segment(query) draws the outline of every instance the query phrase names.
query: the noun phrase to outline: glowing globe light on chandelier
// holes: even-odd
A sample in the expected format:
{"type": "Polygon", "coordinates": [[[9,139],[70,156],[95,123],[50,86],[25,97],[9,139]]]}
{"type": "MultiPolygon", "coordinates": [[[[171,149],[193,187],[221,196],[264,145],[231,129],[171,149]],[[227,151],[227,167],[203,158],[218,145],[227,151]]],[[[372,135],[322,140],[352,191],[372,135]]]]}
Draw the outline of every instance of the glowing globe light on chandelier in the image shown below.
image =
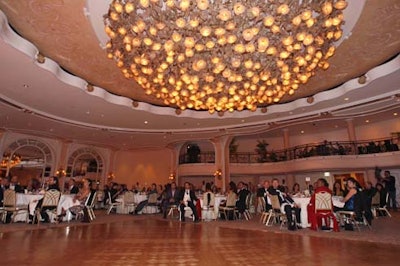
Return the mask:
{"type": "Polygon", "coordinates": [[[134,79],[148,94],[161,99],[165,105],[182,109],[207,110],[211,113],[217,111],[256,110],[258,106],[265,106],[279,102],[286,94],[291,95],[314,75],[318,68],[327,69],[329,65],[327,59],[335,53],[334,42],[342,38],[343,10],[348,6],[345,0],[255,0],[251,1],[219,0],[113,0],[105,19],[105,30],[110,39],[106,46],[109,58],[115,60],[125,77],[134,79]]]}

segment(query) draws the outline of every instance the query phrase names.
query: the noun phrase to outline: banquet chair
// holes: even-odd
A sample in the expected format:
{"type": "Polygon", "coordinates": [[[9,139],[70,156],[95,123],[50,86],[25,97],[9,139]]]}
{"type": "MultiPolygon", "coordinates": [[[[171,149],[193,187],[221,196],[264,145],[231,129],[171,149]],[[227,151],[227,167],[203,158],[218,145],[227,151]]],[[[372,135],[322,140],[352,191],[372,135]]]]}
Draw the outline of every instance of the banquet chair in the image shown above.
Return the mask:
{"type": "Polygon", "coordinates": [[[207,192],[203,194],[203,205],[201,211],[201,215],[202,219],[206,221],[215,220],[214,213],[215,197],[214,193],[208,192],[207,192]]]}
{"type": "Polygon", "coordinates": [[[17,205],[16,198],[16,194],[14,190],[8,189],[4,191],[3,206],[4,207],[3,211],[3,215],[2,219],[4,224],[6,221],[7,215],[10,211],[12,214],[12,218],[11,222],[15,222],[15,217],[18,212],[26,212],[26,222],[28,222],[28,216],[29,218],[28,211],[28,206],[26,205],[17,205]]]}
{"type": "MultiPolygon", "coordinates": [[[[38,227],[42,219],[41,213],[44,211],[49,212],[52,216],[56,216],[57,214],[57,209],[59,201],[61,196],[61,192],[59,191],[54,189],[50,189],[45,192],[43,199],[42,205],[38,208],[35,209],[34,215],[34,219],[36,219],[38,227]]],[[[35,220],[31,222],[35,223],[35,220]]],[[[50,221],[52,220],[51,218],[50,221]]]]}
{"type": "Polygon", "coordinates": [[[109,215],[112,210],[117,208],[118,206],[122,205],[122,202],[112,202],[112,199],[111,194],[112,193],[108,192],[108,205],[109,203],[107,210],[107,215],[109,215]]]}
{"type": "Polygon", "coordinates": [[[221,200],[218,212],[218,214],[220,218],[224,217],[225,220],[229,220],[229,216],[231,212],[232,214],[232,219],[234,220],[238,219],[239,213],[238,209],[234,206],[226,206],[226,200],[221,200]]]}
{"type": "Polygon", "coordinates": [[[252,194],[250,192],[246,197],[246,208],[244,212],[243,213],[244,217],[247,221],[253,218],[252,217],[252,216],[250,212],[251,204],[251,198],[252,194]]]}
{"type": "Polygon", "coordinates": [[[281,228],[287,219],[285,214],[281,212],[281,208],[278,196],[276,195],[272,195],[268,196],[270,197],[272,209],[268,212],[268,218],[267,216],[266,226],[269,226],[277,222],[280,222],[281,224],[281,228]]]}
{"type": "Polygon", "coordinates": [[[362,221],[358,221],[357,219],[357,215],[355,211],[338,211],[337,213],[339,217],[340,221],[340,224],[350,224],[354,226],[358,231],[361,231],[360,226],[360,225],[364,225],[371,229],[371,227],[367,221],[363,213],[362,216],[362,221]]]}
{"type": "MultiPolygon", "coordinates": [[[[371,212],[372,211],[374,217],[377,218],[378,216],[378,212],[384,214],[385,216],[392,217],[390,213],[387,208],[387,204],[389,196],[388,192],[386,196],[386,201],[384,206],[382,207],[380,207],[380,204],[379,197],[375,198],[377,199],[376,203],[375,201],[372,202],[371,212]]],[[[372,199],[374,200],[374,198],[372,199]]]]}
{"type": "Polygon", "coordinates": [[[262,221],[263,213],[264,213],[266,209],[266,204],[265,199],[262,195],[262,197],[257,197],[257,206],[256,211],[257,215],[259,212],[261,215],[260,222],[262,221]]]}
{"type": "Polygon", "coordinates": [[[174,212],[179,212],[178,205],[174,204],[170,204],[172,205],[168,205],[167,210],[167,217],[169,217],[174,218],[175,216],[174,217],[174,212]]]}
{"type": "Polygon", "coordinates": [[[94,207],[96,203],[97,199],[97,191],[96,191],[92,193],[91,196],[88,197],[85,203],[85,208],[87,209],[89,216],[90,220],[94,220],[96,217],[94,211],[94,207]]]}
{"type": "Polygon", "coordinates": [[[328,221],[332,221],[333,225],[333,230],[338,233],[339,229],[339,228],[337,220],[333,212],[332,200],[332,196],[331,193],[324,191],[320,191],[322,192],[317,192],[315,195],[315,207],[314,214],[310,216],[311,224],[311,229],[314,230],[318,230],[318,228],[322,226],[322,218],[324,218],[325,224],[327,227],[328,225],[328,221]]]}
{"type": "Polygon", "coordinates": [[[148,202],[145,207],[144,207],[142,212],[148,214],[154,214],[159,212],[158,201],[158,194],[156,193],[150,193],[148,197],[148,202]]]}
{"type": "Polygon", "coordinates": [[[270,212],[268,211],[266,211],[266,205],[265,198],[263,197],[258,197],[258,201],[259,205],[261,205],[263,209],[261,213],[260,220],[261,223],[265,224],[267,220],[269,215],[270,215],[270,212]]]}
{"type": "Polygon", "coordinates": [[[130,191],[126,191],[124,195],[124,208],[126,209],[126,213],[133,213],[137,205],[136,204],[134,201],[134,192],[130,191]]]}

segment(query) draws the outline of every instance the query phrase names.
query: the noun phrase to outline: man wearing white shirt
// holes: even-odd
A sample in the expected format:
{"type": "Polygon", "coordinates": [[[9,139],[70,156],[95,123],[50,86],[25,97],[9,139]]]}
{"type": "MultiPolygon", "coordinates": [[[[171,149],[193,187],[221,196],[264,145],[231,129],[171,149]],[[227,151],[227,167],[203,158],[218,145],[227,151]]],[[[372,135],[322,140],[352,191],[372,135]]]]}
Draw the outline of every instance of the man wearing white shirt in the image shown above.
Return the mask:
{"type": "Polygon", "coordinates": [[[185,220],[185,207],[190,207],[192,211],[195,218],[195,222],[199,222],[199,218],[197,212],[194,202],[197,201],[197,197],[196,197],[194,192],[191,188],[191,187],[190,183],[186,182],[185,182],[184,186],[184,190],[182,192],[180,196],[180,209],[181,221],[184,222],[185,220]]]}

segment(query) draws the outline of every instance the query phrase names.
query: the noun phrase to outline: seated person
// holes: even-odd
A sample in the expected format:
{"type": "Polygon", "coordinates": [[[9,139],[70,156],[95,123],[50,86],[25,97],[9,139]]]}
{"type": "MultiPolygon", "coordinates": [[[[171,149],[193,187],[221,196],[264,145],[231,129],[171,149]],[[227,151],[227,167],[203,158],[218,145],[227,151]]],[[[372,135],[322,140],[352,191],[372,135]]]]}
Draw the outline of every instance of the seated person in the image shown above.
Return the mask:
{"type": "MultiPolygon", "coordinates": [[[[70,207],[69,210],[71,213],[75,215],[83,211],[84,214],[82,222],[90,222],[90,220],[87,212],[85,207],[85,203],[91,192],[90,188],[90,184],[88,180],[86,179],[82,179],[82,187],[79,191],[74,197],[73,200],[74,206],[70,207]]],[[[62,222],[63,218],[66,214],[66,210],[62,209],[61,213],[58,217],[58,222],[62,222]]]]}
{"type": "Polygon", "coordinates": [[[210,183],[206,183],[205,189],[205,193],[203,195],[203,209],[204,207],[208,208],[213,207],[215,203],[215,195],[212,191],[211,189],[211,185],[210,183]]]}
{"type": "Polygon", "coordinates": [[[242,214],[243,214],[247,208],[246,203],[247,196],[250,194],[249,190],[247,190],[244,183],[243,182],[239,182],[237,186],[238,190],[237,195],[238,193],[238,199],[236,203],[236,207],[241,215],[242,214]]]}
{"type": "Polygon", "coordinates": [[[295,183],[292,188],[291,195],[294,195],[292,196],[296,195],[301,194],[300,187],[299,183],[295,183]]]}
{"type": "Polygon", "coordinates": [[[363,221],[363,214],[370,225],[372,222],[372,217],[371,206],[368,206],[368,202],[364,194],[360,185],[354,178],[351,177],[347,179],[346,183],[348,190],[347,194],[342,201],[345,203],[343,210],[348,211],[354,211],[356,216],[356,221],[363,221]]]}
{"type": "MultiPolygon", "coordinates": [[[[315,227],[313,228],[314,225],[313,225],[312,221],[316,221],[315,212],[315,206],[316,202],[315,195],[320,192],[326,192],[330,194],[332,197],[332,192],[329,188],[329,183],[323,178],[319,178],[317,181],[317,186],[315,190],[315,192],[311,197],[309,204],[307,205],[308,221],[312,226],[312,230],[313,229],[316,230],[317,228],[315,227]]],[[[328,226],[329,219],[325,219],[325,225],[328,226]]]]}
{"type": "MultiPolygon", "coordinates": [[[[53,177],[49,177],[48,184],[48,189],[46,190],[55,190],[60,191],[59,185],[59,181],[58,177],[54,176],[53,177]]],[[[54,208],[52,207],[43,207],[41,210],[40,214],[42,218],[43,218],[45,223],[50,223],[49,215],[47,214],[47,210],[52,209],[54,208]]],[[[43,199],[40,199],[38,203],[36,208],[40,208],[41,207],[43,203],[43,199]]]]}
{"type": "Polygon", "coordinates": [[[222,210],[227,217],[224,216],[220,218],[224,218],[228,220],[233,220],[234,218],[234,212],[237,200],[236,188],[236,184],[232,182],[230,182],[228,189],[226,201],[221,201],[220,207],[219,205],[220,210],[222,210]]]}
{"type": "Polygon", "coordinates": [[[17,193],[24,193],[24,187],[21,186],[18,181],[18,176],[14,175],[15,176],[12,176],[9,182],[9,189],[13,190],[17,193]]]}
{"type": "Polygon", "coordinates": [[[180,204],[179,209],[180,207],[180,219],[183,223],[185,220],[185,207],[189,207],[192,211],[195,218],[195,222],[199,222],[199,217],[194,202],[198,200],[194,192],[191,188],[191,186],[189,182],[185,182],[184,186],[184,190],[181,191],[179,199],[180,204]]]}
{"type": "Polygon", "coordinates": [[[381,183],[377,183],[376,186],[376,193],[379,193],[379,206],[382,207],[386,206],[387,204],[387,200],[386,202],[387,196],[387,192],[383,185],[381,183]]]}
{"type": "Polygon", "coordinates": [[[277,195],[281,206],[281,210],[283,209],[286,215],[288,223],[288,229],[293,231],[297,228],[301,228],[300,226],[295,224],[293,220],[292,211],[294,211],[296,218],[298,223],[300,223],[300,213],[301,209],[297,207],[292,198],[287,195],[287,194],[280,191],[279,188],[279,183],[278,179],[274,178],[272,181],[272,186],[268,189],[268,193],[271,195],[277,195]]]}
{"type": "Polygon", "coordinates": [[[167,186],[165,194],[165,198],[162,203],[163,214],[163,218],[166,218],[167,216],[167,211],[169,206],[174,205],[178,206],[179,202],[179,192],[177,186],[175,182],[172,182],[171,184],[167,186]]]}
{"type": "Polygon", "coordinates": [[[133,213],[137,214],[142,211],[143,208],[149,204],[156,204],[157,202],[158,194],[157,187],[155,183],[154,182],[151,186],[151,189],[147,192],[148,199],[145,200],[140,202],[133,213]],[[154,199],[155,197],[155,201],[154,199]]]}
{"type": "Polygon", "coordinates": [[[343,197],[344,195],[344,191],[341,186],[341,183],[338,181],[336,181],[333,186],[333,194],[334,196],[338,196],[343,197]]]}
{"type": "Polygon", "coordinates": [[[271,200],[269,198],[269,194],[268,190],[270,186],[270,182],[267,180],[265,180],[263,184],[263,186],[262,193],[263,191],[262,197],[264,198],[265,202],[265,210],[263,211],[267,212],[272,209],[271,200]]]}
{"type": "Polygon", "coordinates": [[[68,181],[69,185],[69,193],[72,194],[77,194],[79,192],[79,188],[76,184],[76,183],[75,179],[72,178],[68,181]]]}

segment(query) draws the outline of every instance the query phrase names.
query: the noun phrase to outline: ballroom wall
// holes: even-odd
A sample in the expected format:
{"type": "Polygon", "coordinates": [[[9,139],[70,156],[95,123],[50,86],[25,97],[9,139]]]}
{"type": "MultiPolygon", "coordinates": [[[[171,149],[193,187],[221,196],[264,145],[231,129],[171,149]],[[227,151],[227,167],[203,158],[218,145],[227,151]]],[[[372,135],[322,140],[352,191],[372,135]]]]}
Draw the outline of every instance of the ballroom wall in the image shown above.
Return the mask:
{"type": "Polygon", "coordinates": [[[159,150],[152,150],[146,151],[142,150],[138,151],[120,151],[116,152],[114,160],[114,165],[115,181],[119,183],[127,184],[129,188],[138,181],[141,186],[149,187],[151,183],[164,184],[168,182],[168,178],[171,170],[170,166],[171,160],[171,151],[167,149],[161,149],[159,150]]]}

